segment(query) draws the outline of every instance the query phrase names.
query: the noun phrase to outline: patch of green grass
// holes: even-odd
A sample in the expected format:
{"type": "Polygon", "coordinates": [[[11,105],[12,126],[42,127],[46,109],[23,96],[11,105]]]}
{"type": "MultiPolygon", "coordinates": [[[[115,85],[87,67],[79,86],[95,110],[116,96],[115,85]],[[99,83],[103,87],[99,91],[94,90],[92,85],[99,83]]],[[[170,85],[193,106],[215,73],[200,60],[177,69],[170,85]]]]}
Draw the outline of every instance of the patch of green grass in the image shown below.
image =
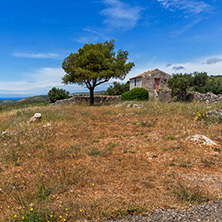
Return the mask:
{"type": "Polygon", "coordinates": [[[209,200],[209,198],[207,194],[203,192],[201,188],[198,186],[197,185],[193,187],[193,186],[185,184],[183,181],[179,181],[181,179],[179,179],[176,185],[173,188],[173,193],[179,200],[189,202],[187,203],[194,204],[196,203],[199,204],[210,201],[209,200]]]}
{"type": "Polygon", "coordinates": [[[94,147],[88,147],[87,150],[87,154],[90,156],[97,156],[101,154],[101,151],[94,147]]]}
{"type": "Polygon", "coordinates": [[[167,139],[172,140],[173,140],[175,139],[175,135],[169,135],[168,134],[167,139]]]}
{"type": "Polygon", "coordinates": [[[38,188],[37,197],[39,201],[42,201],[47,199],[52,192],[52,188],[50,188],[46,185],[45,180],[45,175],[41,175],[40,178],[38,188]]]}

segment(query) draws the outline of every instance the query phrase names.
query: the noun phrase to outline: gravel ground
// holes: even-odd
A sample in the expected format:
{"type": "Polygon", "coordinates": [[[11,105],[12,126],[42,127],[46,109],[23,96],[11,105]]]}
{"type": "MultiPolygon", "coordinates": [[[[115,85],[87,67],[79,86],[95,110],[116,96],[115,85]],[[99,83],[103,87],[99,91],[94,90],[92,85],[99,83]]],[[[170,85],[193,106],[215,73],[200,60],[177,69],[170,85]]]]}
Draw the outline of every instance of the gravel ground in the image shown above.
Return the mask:
{"type": "Polygon", "coordinates": [[[136,215],[124,218],[119,219],[115,218],[110,220],[105,220],[105,222],[137,222],[135,221],[142,222],[172,222],[176,221],[185,222],[222,222],[222,201],[215,201],[213,202],[204,204],[190,207],[184,210],[166,210],[158,209],[156,210],[151,214],[136,215]]]}

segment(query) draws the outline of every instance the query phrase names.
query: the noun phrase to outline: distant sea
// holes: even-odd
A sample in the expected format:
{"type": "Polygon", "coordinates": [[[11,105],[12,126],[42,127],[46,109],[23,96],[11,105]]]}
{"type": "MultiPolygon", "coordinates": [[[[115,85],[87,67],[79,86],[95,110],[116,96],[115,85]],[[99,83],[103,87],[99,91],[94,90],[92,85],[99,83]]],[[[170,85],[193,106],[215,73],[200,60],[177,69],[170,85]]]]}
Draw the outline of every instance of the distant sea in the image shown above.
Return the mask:
{"type": "Polygon", "coordinates": [[[0,100],[4,101],[7,100],[12,100],[17,101],[24,98],[25,97],[15,97],[17,98],[13,97],[3,98],[0,97],[0,100]]]}

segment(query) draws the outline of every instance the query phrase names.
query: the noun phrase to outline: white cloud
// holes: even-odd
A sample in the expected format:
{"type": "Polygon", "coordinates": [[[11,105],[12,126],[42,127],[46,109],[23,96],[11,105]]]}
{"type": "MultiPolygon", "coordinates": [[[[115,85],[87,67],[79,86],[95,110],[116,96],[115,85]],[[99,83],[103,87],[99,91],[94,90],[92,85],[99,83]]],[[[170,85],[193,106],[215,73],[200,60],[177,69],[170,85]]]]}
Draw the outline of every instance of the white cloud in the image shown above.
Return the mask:
{"type": "Polygon", "coordinates": [[[191,14],[199,14],[203,13],[208,12],[212,9],[212,6],[203,1],[191,0],[157,0],[163,7],[170,10],[171,11],[180,10],[186,13],[191,14]]]}
{"type": "Polygon", "coordinates": [[[24,73],[22,74],[27,76],[27,80],[23,81],[0,81],[0,95],[1,97],[7,95],[30,95],[47,94],[49,90],[53,87],[56,87],[63,88],[70,91],[70,92],[81,91],[88,91],[82,87],[78,85],[72,85],[64,86],[62,82],[62,78],[65,74],[65,73],[62,68],[42,68],[33,73],[24,73]]]}
{"type": "Polygon", "coordinates": [[[103,0],[103,2],[106,7],[106,8],[101,11],[101,14],[107,17],[104,22],[106,24],[112,27],[113,28],[122,28],[125,30],[131,29],[135,27],[141,15],[140,14],[143,9],[141,8],[143,7],[136,6],[134,7],[119,0],[103,0]]]}
{"type": "Polygon", "coordinates": [[[60,57],[60,55],[55,53],[25,53],[15,52],[17,53],[13,53],[12,56],[26,58],[30,58],[45,59],[54,59],[60,57]]]}

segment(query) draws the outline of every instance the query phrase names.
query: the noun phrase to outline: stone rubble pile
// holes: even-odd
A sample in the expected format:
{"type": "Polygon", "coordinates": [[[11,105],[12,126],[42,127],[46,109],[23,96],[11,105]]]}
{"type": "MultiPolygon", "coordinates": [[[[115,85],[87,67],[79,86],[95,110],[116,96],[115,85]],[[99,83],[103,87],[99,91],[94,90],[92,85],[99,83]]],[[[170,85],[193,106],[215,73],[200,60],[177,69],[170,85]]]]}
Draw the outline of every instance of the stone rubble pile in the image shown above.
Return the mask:
{"type": "MultiPolygon", "coordinates": [[[[52,104],[50,105],[58,105],[75,104],[86,103],[90,103],[90,97],[88,96],[74,96],[68,99],[60,100],[59,100],[52,104]]],[[[108,96],[102,95],[100,96],[94,96],[94,102],[95,104],[110,103],[116,103],[121,101],[121,96],[108,96]]]]}
{"type": "Polygon", "coordinates": [[[212,103],[222,101],[222,95],[220,94],[216,95],[211,92],[206,92],[208,93],[204,94],[198,92],[194,92],[193,94],[192,92],[192,100],[197,101],[203,102],[207,102],[212,103]]]}

